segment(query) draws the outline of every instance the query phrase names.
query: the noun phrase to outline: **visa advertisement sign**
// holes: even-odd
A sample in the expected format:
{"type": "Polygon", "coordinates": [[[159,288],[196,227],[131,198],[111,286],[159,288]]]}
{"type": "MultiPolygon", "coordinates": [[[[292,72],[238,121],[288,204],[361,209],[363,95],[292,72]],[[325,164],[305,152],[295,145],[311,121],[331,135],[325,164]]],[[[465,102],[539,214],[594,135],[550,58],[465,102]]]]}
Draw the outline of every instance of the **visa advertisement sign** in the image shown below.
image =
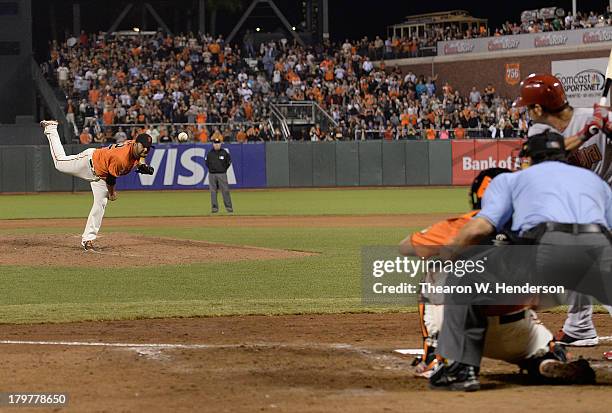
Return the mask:
{"type": "MultiPolygon", "coordinates": [[[[213,149],[211,144],[158,144],[147,157],[147,163],[154,168],[154,175],[144,175],[133,172],[117,179],[117,189],[122,190],[136,190],[193,189],[201,189],[208,188],[209,180],[205,160],[206,154],[213,149]]],[[[266,167],[265,144],[225,144],[221,147],[230,153],[232,162],[227,174],[230,187],[241,188],[257,188],[266,186],[266,167]]]]}

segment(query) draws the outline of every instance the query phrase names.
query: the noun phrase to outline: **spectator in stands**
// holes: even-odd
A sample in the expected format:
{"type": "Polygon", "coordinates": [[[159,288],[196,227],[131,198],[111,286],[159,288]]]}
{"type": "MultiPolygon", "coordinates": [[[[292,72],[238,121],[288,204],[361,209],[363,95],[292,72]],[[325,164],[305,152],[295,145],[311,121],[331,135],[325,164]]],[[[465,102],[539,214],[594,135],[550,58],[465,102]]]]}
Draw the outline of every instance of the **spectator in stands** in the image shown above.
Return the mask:
{"type": "Polygon", "coordinates": [[[492,104],[495,94],[495,88],[490,83],[485,87],[484,92],[484,96],[483,98],[486,104],[490,106],[492,104]]]}
{"type": "Polygon", "coordinates": [[[435,140],[437,136],[436,130],[433,127],[433,125],[431,125],[426,129],[425,134],[427,140],[435,140]]]}
{"type": "Polygon", "coordinates": [[[445,127],[442,127],[439,133],[438,138],[442,140],[448,140],[449,138],[449,134],[445,127]]]}
{"type": "Polygon", "coordinates": [[[454,138],[457,139],[464,139],[465,137],[465,130],[462,126],[460,122],[455,128],[454,131],[454,138]]]}
{"type": "Polygon", "coordinates": [[[89,132],[89,128],[85,127],[79,137],[79,139],[80,143],[85,145],[90,144],[93,142],[93,138],[91,134],[89,132]]]}
{"type": "Polygon", "coordinates": [[[470,102],[471,104],[476,105],[480,102],[481,98],[481,94],[480,93],[476,88],[474,85],[471,90],[469,96],[470,102]]]}
{"type": "Polygon", "coordinates": [[[68,87],[68,80],[70,71],[68,67],[67,68],[63,61],[57,69],[56,68],[57,74],[58,84],[60,88],[65,89],[69,88],[68,87]]]}
{"type": "Polygon", "coordinates": [[[237,133],[236,136],[236,141],[239,143],[243,143],[247,141],[247,135],[244,128],[245,127],[241,127],[237,133]]]}
{"type": "Polygon", "coordinates": [[[316,124],[310,128],[309,135],[310,141],[316,142],[317,141],[321,140],[322,132],[322,131],[319,124],[316,124]]]}
{"type": "Polygon", "coordinates": [[[221,142],[225,141],[224,140],[224,137],[222,133],[220,131],[218,127],[215,127],[212,135],[211,138],[213,141],[218,140],[221,142]]]}
{"type": "Polygon", "coordinates": [[[117,131],[114,136],[114,139],[116,143],[123,143],[126,139],[127,141],[127,135],[124,131],[122,127],[119,127],[117,131]]]}

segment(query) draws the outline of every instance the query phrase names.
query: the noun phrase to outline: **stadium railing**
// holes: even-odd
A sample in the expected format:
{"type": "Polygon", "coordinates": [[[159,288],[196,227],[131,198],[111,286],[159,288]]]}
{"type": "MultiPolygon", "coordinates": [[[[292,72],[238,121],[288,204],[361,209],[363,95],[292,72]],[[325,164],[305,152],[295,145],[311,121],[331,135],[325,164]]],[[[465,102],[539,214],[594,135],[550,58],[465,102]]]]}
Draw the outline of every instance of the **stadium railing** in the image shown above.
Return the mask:
{"type": "MultiPolygon", "coordinates": [[[[515,127],[510,134],[497,130],[494,137],[492,133],[488,128],[464,128],[465,134],[464,139],[475,139],[479,138],[488,139],[520,138],[526,136],[526,131],[523,131],[515,127]]],[[[377,140],[384,139],[385,130],[377,129],[355,129],[353,139],[356,140],[377,140]]],[[[396,133],[393,134],[392,140],[403,139],[423,140],[427,139],[427,129],[415,129],[415,133],[402,137],[396,133]]],[[[454,132],[453,130],[447,130],[450,139],[455,139],[454,132]]],[[[433,129],[436,133],[436,139],[440,139],[439,137],[442,129],[433,129]]]]}

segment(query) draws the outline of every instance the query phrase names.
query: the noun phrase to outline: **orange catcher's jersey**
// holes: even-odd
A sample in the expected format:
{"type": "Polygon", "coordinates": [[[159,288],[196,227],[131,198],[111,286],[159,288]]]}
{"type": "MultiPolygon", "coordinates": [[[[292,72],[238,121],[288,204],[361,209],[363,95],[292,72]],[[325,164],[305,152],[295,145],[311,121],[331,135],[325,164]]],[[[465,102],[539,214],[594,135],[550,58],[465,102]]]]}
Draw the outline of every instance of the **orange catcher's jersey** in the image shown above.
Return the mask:
{"type": "MultiPolygon", "coordinates": [[[[475,210],[466,214],[438,222],[427,228],[411,235],[411,243],[416,253],[421,257],[427,258],[438,254],[442,246],[449,245],[453,238],[458,234],[462,227],[474,217],[480,210],[475,210]]],[[[528,298],[528,303],[515,305],[492,305],[482,306],[482,310],[486,316],[494,316],[507,314],[527,308],[533,303],[528,298]]]]}
{"type": "Polygon", "coordinates": [[[138,165],[139,159],[134,159],[132,151],[135,140],[128,140],[120,144],[114,144],[104,148],[97,149],[93,152],[92,161],[94,170],[97,176],[104,179],[111,175],[116,177],[128,174],[134,167],[138,165]]]}
{"type": "Polygon", "coordinates": [[[480,210],[475,210],[463,215],[438,222],[427,228],[421,231],[413,233],[411,237],[411,243],[418,256],[423,257],[430,257],[438,254],[440,247],[449,245],[452,240],[459,232],[461,228],[477,214],[480,210]]]}

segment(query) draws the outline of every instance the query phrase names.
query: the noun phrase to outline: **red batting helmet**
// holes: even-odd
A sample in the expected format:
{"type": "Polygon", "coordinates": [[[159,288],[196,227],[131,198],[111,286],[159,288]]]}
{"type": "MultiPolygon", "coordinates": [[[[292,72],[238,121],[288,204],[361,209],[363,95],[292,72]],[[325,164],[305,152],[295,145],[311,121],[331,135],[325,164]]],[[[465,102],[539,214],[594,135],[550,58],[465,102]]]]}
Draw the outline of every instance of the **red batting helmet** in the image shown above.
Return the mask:
{"type": "Polygon", "coordinates": [[[547,112],[557,112],[564,108],[568,103],[563,86],[559,79],[550,74],[540,74],[532,73],[520,83],[520,97],[514,102],[513,106],[528,106],[538,104],[547,112]]]}

